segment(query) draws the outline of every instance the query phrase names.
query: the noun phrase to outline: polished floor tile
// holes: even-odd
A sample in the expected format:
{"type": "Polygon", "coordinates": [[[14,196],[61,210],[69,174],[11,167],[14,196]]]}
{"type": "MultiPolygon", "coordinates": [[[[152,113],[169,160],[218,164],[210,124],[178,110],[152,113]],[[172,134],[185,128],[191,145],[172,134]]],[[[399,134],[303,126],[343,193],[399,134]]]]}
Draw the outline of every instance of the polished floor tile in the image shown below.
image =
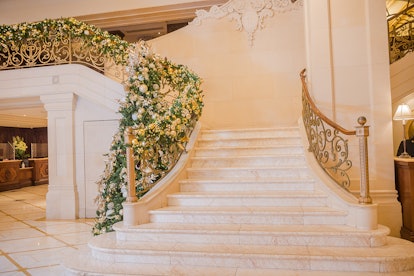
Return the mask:
{"type": "Polygon", "coordinates": [[[40,185],[10,191],[0,192],[0,276],[13,275],[64,275],[62,265],[60,265],[67,256],[86,249],[88,240],[93,236],[91,231],[93,223],[93,219],[61,220],[46,220],[46,202],[45,198],[47,191],[48,185],[40,185]]]}

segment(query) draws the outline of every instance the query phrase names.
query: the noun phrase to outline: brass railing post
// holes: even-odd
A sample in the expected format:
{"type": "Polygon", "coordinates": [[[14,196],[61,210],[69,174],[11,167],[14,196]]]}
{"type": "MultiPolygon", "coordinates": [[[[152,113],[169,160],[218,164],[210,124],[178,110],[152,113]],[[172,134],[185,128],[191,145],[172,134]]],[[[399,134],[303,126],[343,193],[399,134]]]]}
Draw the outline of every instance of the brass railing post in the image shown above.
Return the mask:
{"type": "Polygon", "coordinates": [[[368,158],[368,153],[367,138],[369,135],[369,126],[365,126],[366,121],[366,117],[361,116],[358,119],[359,126],[356,126],[356,135],[359,139],[359,144],[360,166],[360,191],[359,204],[371,204],[372,200],[369,194],[369,181],[368,158]]]}
{"type": "Polygon", "coordinates": [[[124,137],[126,146],[126,158],[127,164],[128,194],[126,200],[126,202],[135,202],[137,201],[135,185],[136,174],[135,173],[135,165],[133,152],[132,145],[133,136],[131,127],[127,127],[124,133],[124,137]]]}

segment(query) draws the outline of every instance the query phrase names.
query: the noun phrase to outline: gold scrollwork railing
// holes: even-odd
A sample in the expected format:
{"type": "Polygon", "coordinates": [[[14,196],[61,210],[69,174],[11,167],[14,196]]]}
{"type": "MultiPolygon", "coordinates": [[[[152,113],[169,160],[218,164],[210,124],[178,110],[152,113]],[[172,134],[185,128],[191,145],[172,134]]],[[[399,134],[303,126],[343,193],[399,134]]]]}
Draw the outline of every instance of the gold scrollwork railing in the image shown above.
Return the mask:
{"type": "Polygon", "coordinates": [[[117,45],[121,40],[114,36],[108,33],[70,18],[71,19],[51,20],[47,20],[32,24],[23,23],[18,25],[8,26],[0,26],[0,70],[16,69],[34,67],[67,64],[81,64],[107,75],[120,82],[125,81],[126,77],[124,70],[125,66],[117,66],[125,62],[119,59],[114,58],[114,55],[108,53],[108,45],[117,45]]]}
{"type": "Polygon", "coordinates": [[[349,158],[348,140],[343,136],[346,135],[350,136],[354,135],[359,137],[361,176],[360,195],[359,202],[362,204],[368,204],[372,202],[369,196],[368,169],[368,155],[367,146],[368,126],[365,126],[366,121],[365,117],[358,118],[359,127],[358,125],[354,131],[347,130],[337,124],[324,115],[316,106],[309,94],[306,82],[305,68],[300,74],[302,85],[302,103],[303,105],[302,116],[309,144],[309,151],[312,152],[319,165],[337,184],[349,192],[350,180],[348,173],[352,166],[352,162],[349,158]]]}
{"type": "Polygon", "coordinates": [[[389,56],[391,64],[396,61],[402,58],[407,54],[414,51],[414,22],[413,18],[414,14],[414,5],[411,5],[397,14],[393,15],[388,18],[388,27],[389,49],[389,56]]]}

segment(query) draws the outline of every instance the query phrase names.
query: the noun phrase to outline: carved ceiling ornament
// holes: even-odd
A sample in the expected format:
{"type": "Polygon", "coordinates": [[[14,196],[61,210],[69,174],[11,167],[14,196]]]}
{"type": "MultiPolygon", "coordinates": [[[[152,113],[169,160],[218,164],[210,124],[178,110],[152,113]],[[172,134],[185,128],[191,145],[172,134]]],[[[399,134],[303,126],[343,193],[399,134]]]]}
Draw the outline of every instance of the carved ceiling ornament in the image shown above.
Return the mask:
{"type": "Polygon", "coordinates": [[[254,35],[257,29],[262,29],[264,26],[264,19],[267,17],[273,17],[274,12],[281,13],[295,9],[303,5],[303,0],[231,0],[221,6],[213,5],[209,11],[203,10],[196,10],[196,18],[190,23],[199,25],[204,19],[213,18],[219,19],[220,18],[227,17],[231,20],[236,21],[236,29],[240,31],[244,30],[247,34],[250,45],[253,45],[254,35]]]}

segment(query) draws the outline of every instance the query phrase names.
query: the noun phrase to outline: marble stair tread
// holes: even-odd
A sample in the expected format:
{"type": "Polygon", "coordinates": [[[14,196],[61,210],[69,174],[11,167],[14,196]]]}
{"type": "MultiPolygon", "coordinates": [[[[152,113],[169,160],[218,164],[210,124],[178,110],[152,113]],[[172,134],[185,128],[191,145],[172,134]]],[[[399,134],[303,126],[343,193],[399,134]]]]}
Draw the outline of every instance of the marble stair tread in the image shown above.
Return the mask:
{"type": "Polygon", "coordinates": [[[258,213],[276,213],[281,215],[286,214],[286,215],[293,214],[300,214],[307,213],[311,215],[314,214],[337,215],[345,215],[348,213],[346,211],[334,209],[329,207],[321,206],[169,206],[161,208],[148,211],[151,213],[166,213],[170,212],[191,213],[207,214],[211,213],[215,214],[222,213],[230,213],[234,214],[251,213],[249,214],[258,213]]]}
{"type": "Polygon", "coordinates": [[[291,165],[289,166],[277,166],[269,167],[271,166],[255,167],[217,167],[187,168],[187,173],[188,179],[222,179],[233,178],[240,179],[238,178],[252,179],[279,178],[309,179],[311,176],[306,166],[296,165],[291,165]]]}
{"type": "Polygon", "coordinates": [[[205,167],[209,166],[220,167],[229,167],[227,166],[235,167],[246,166],[255,167],[270,166],[278,164],[281,165],[305,165],[305,159],[303,155],[293,154],[291,155],[270,155],[264,156],[254,155],[246,156],[248,155],[240,156],[219,156],[215,157],[211,156],[205,157],[192,157],[192,167],[205,167]]]}
{"type": "Polygon", "coordinates": [[[151,276],[168,276],[172,275],[189,276],[209,276],[213,275],[228,276],[250,276],[254,275],[267,276],[283,275],[284,276],[332,276],[334,271],[334,276],[412,276],[414,271],[390,272],[367,272],[351,271],[313,270],[313,271],[298,269],[297,270],[275,269],[246,268],[232,267],[193,266],[174,264],[169,265],[151,264],[119,264],[106,261],[101,261],[93,259],[90,253],[83,253],[66,260],[64,266],[66,267],[65,276],[84,275],[94,275],[92,276],[103,275],[109,276],[120,275],[151,276]]]}
{"type": "Polygon", "coordinates": [[[304,150],[302,146],[284,145],[274,145],[270,146],[256,146],[234,147],[236,146],[230,147],[198,147],[200,146],[195,147],[195,156],[228,156],[249,155],[258,154],[262,155],[279,154],[303,154],[304,150]]]}
{"type": "Polygon", "coordinates": [[[260,191],[309,191],[314,190],[315,182],[312,178],[306,179],[300,179],[300,180],[288,178],[277,178],[275,179],[257,179],[253,180],[245,179],[216,179],[212,180],[198,179],[190,179],[180,180],[179,182],[181,186],[181,191],[231,191],[235,192],[242,191],[247,191],[249,192],[253,190],[260,191]]]}
{"type": "Polygon", "coordinates": [[[255,191],[251,192],[245,191],[238,192],[234,191],[228,191],[226,192],[181,192],[167,195],[168,205],[173,206],[179,205],[184,206],[266,206],[325,206],[326,204],[327,195],[323,193],[314,191],[295,191],[295,193],[287,191],[255,191]]]}
{"type": "Polygon", "coordinates": [[[114,239],[114,233],[109,233],[93,238],[88,245],[92,249],[94,258],[105,261],[112,261],[116,255],[116,262],[143,263],[150,263],[166,265],[172,264],[189,265],[208,265],[222,267],[300,269],[329,270],[350,270],[384,272],[410,270],[414,269],[414,248],[411,242],[399,239],[388,237],[386,246],[368,248],[350,247],[345,247],[340,250],[336,247],[287,246],[251,245],[227,244],[187,244],[176,242],[167,243],[151,242],[141,242],[121,241],[114,239]]]}
{"type": "Polygon", "coordinates": [[[197,145],[201,147],[218,147],[216,146],[225,147],[254,146],[257,145],[267,146],[278,145],[297,145],[297,146],[301,145],[301,138],[296,136],[297,137],[263,137],[257,138],[251,139],[253,138],[221,139],[206,139],[202,137],[197,141],[197,145]]]}
{"type": "Polygon", "coordinates": [[[208,139],[217,139],[236,138],[240,138],[247,137],[251,138],[270,137],[284,137],[288,136],[299,137],[299,127],[281,127],[279,128],[253,128],[245,129],[223,130],[202,130],[201,134],[201,138],[208,139]]]}
{"type": "Polygon", "coordinates": [[[148,230],[153,232],[166,231],[178,232],[182,231],[211,232],[239,232],[268,233],[279,233],[295,235],[303,235],[308,233],[312,233],[316,235],[336,235],[339,233],[345,235],[349,234],[362,235],[368,234],[373,235],[380,235],[387,234],[390,230],[386,227],[381,225],[375,230],[369,230],[359,229],[346,225],[269,225],[265,224],[261,225],[241,224],[194,224],[188,223],[184,224],[178,223],[149,223],[132,226],[124,226],[122,223],[114,224],[114,230],[122,232],[140,232],[143,230],[148,230]]]}
{"type": "Polygon", "coordinates": [[[338,246],[371,247],[384,245],[386,241],[385,238],[389,233],[389,228],[379,225],[377,230],[364,230],[344,225],[282,225],[220,224],[164,223],[151,223],[134,226],[125,226],[121,223],[113,226],[117,233],[118,240],[132,240],[168,242],[174,239],[183,243],[218,243],[221,241],[227,244],[233,243],[244,244],[293,245],[332,246],[338,246]]]}
{"type": "Polygon", "coordinates": [[[317,198],[324,197],[328,197],[325,193],[317,191],[296,191],[293,193],[290,191],[240,191],[222,192],[218,191],[214,192],[187,192],[183,191],[175,193],[169,194],[168,193],[167,197],[209,197],[226,198],[249,197],[254,198],[277,197],[290,197],[288,198],[295,197],[302,198],[313,197],[317,198]]]}

